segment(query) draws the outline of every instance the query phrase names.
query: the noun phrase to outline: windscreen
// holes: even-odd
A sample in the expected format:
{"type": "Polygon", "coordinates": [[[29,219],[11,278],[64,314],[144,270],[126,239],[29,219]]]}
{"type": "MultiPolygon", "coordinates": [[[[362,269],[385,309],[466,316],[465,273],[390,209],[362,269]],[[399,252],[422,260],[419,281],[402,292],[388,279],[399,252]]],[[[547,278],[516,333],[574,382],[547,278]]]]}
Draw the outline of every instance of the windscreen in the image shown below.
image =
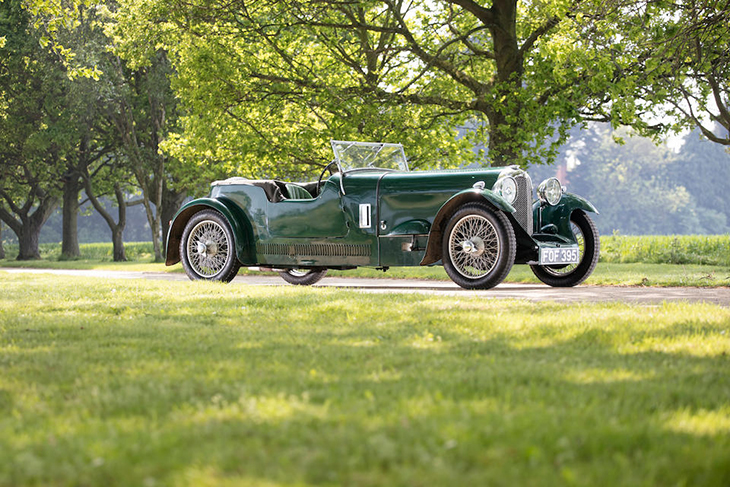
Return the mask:
{"type": "Polygon", "coordinates": [[[407,161],[401,144],[383,143],[336,141],[331,141],[335,157],[344,172],[355,169],[370,168],[379,168],[404,171],[408,171],[407,161]]]}

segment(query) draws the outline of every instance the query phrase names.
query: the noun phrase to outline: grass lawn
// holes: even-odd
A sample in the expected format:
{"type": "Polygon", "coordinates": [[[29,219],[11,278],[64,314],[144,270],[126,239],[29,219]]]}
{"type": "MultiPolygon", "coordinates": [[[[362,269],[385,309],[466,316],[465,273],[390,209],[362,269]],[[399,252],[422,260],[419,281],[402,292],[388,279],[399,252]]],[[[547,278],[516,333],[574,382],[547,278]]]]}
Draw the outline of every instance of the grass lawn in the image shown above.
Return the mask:
{"type": "Polygon", "coordinates": [[[304,485],[512,486],[525,485],[730,485],[730,310],[710,305],[669,304],[642,307],[617,304],[577,305],[397,294],[375,295],[324,288],[223,286],[215,283],[104,280],[0,273],[0,485],[281,486],[304,485]]]}

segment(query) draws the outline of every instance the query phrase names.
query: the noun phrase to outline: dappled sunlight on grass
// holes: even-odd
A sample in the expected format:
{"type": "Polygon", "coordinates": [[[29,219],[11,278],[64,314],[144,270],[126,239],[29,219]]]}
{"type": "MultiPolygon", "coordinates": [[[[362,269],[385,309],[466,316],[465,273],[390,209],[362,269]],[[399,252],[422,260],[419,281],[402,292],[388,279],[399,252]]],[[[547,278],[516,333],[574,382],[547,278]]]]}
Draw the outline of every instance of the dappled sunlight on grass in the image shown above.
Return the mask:
{"type": "Polygon", "coordinates": [[[669,415],[664,424],[666,429],[675,432],[703,436],[730,435],[730,407],[726,406],[718,410],[706,410],[702,409],[695,411],[683,409],[675,412],[669,415]]]}
{"type": "Polygon", "coordinates": [[[612,369],[586,368],[582,368],[578,370],[567,371],[563,376],[566,381],[578,384],[609,383],[618,382],[635,382],[653,379],[655,374],[650,371],[642,373],[622,368],[612,369]]]}
{"type": "Polygon", "coordinates": [[[727,405],[730,401],[730,310],[710,305],[676,303],[642,307],[619,304],[571,305],[463,297],[369,294],[330,288],[224,286],[216,283],[109,280],[0,274],[0,414],[0,485],[294,485],[527,485],[536,478],[549,485],[564,485],[568,477],[583,485],[728,484],[730,448],[727,405]]]}

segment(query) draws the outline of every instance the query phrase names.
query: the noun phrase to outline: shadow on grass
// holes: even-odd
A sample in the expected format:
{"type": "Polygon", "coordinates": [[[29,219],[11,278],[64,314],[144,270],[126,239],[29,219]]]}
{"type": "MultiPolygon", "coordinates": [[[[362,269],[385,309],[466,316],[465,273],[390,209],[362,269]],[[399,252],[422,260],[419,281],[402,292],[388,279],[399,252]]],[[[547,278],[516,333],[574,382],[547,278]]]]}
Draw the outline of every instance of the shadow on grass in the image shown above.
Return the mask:
{"type": "Polygon", "coordinates": [[[4,322],[2,339],[13,346],[0,356],[4,384],[0,402],[5,433],[11,420],[16,434],[3,435],[0,484],[115,485],[293,484],[310,485],[566,485],[690,484],[727,485],[730,481],[728,404],[730,400],[730,365],[725,355],[698,356],[682,341],[720,335],[728,321],[707,323],[695,317],[677,318],[660,327],[644,328],[652,319],[626,307],[600,308],[617,312],[593,315],[588,322],[561,306],[445,300],[406,296],[386,301],[370,295],[289,291],[277,298],[215,295],[216,288],[205,287],[197,295],[125,297],[37,306],[35,320],[24,324],[22,315],[4,322]]]}

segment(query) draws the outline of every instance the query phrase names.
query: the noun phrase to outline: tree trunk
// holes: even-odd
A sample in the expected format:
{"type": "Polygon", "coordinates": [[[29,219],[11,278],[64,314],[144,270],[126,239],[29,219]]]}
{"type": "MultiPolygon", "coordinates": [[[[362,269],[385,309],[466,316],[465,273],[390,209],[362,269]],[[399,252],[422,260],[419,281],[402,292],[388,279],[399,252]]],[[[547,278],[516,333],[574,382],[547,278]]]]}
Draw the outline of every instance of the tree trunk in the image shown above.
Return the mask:
{"type": "Polygon", "coordinates": [[[19,252],[17,260],[25,260],[40,259],[39,244],[39,237],[41,229],[58,205],[60,199],[56,197],[45,197],[33,213],[29,217],[27,213],[21,217],[22,225],[17,233],[19,244],[19,252]]]}
{"type": "Polygon", "coordinates": [[[123,231],[126,225],[126,204],[123,192],[119,183],[114,183],[114,189],[118,207],[118,223],[112,229],[113,250],[114,262],[127,261],[123,239],[123,231]]]}
{"type": "Polygon", "coordinates": [[[73,173],[65,178],[64,185],[62,216],[62,257],[68,259],[76,258],[80,256],[80,251],[78,239],[78,217],[79,203],[78,198],[81,185],[77,173],[73,173]]]}
{"type": "Polygon", "coordinates": [[[2,237],[2,233],[3,225],[1,221],[0,223],[0,260],[5,259],[6,257],[5,251],[3,245],[2,237]]]}
{"type": "Polygon", "coordinates": [[[112,229],[113,256],[114,262],[122,262],[127,260],[125,250],[123,239],[123,232],[124,228],[119,225],[115,225],[112,229]]]}
{"type": "Polygon", "coordinates": [[[83,175],[84,187],[88,198],[92,205],[105,221],[110,229],[112,234],[113,252],[113,259],[115,262],[126,261],[126,256],[123,239],[123,231],[126,225],[126,204],[123,192],[119,183],[114,183],[114,191],[118,206],[118,221],[117,223],[107,210],[101,204],[93,190],[91,183],[91,179],[87,170],[83,175]]]}
{"type": "Polygon", "coordinates": [[[504,166],[521,163],[522,149],[514,135],[520,130],[522,125],[521,118],[522,105],[519,101],[519,97],[514,97],[512,93],[520,91],[524,74],[524,58],[519,48],[517,30],[517,2],[513,0],[495,0],[491,9],[494,15],[495,24],[489,28],[493,39],[494,51],[496,55],[497,79],[495,99],[511,100],[512,104],[510,115],[516,115],[514,123],[508,122],[504,109],[497,108],[488,110],[487,115],[490,127],[489,134],[489,149],[493,166],[504,166]]]}
{"type": "Polygon", "coordinates": [[[169,223],[183,203],[187,195],[187,192],[177,192],[169,190],[166,186],[163,191],[163,195],[161,216],[162,232],[164,249],[163,250],[166,254],[167,237],[169,230],[169,223]]]}
{"type": "Polygon", "coordinates": [[[19,248],[19,253],[16,260],[35,260],[40,259],[39,244],[39,237],[41,226],[37,226],[28,221],[26,221],[22,227],[19,236],[18,234],[19,248]]]}
{"type": "Polygon", "coordinates": [[[520,155],[514,143],[514,139],[509,133],[516,128],[509,125],[503,114],[493,112],[488,114],[489,126],[489,145],[488,143],[489,152],[492,162],[491,166],[500,167],[520,163],[520,155]]]}

